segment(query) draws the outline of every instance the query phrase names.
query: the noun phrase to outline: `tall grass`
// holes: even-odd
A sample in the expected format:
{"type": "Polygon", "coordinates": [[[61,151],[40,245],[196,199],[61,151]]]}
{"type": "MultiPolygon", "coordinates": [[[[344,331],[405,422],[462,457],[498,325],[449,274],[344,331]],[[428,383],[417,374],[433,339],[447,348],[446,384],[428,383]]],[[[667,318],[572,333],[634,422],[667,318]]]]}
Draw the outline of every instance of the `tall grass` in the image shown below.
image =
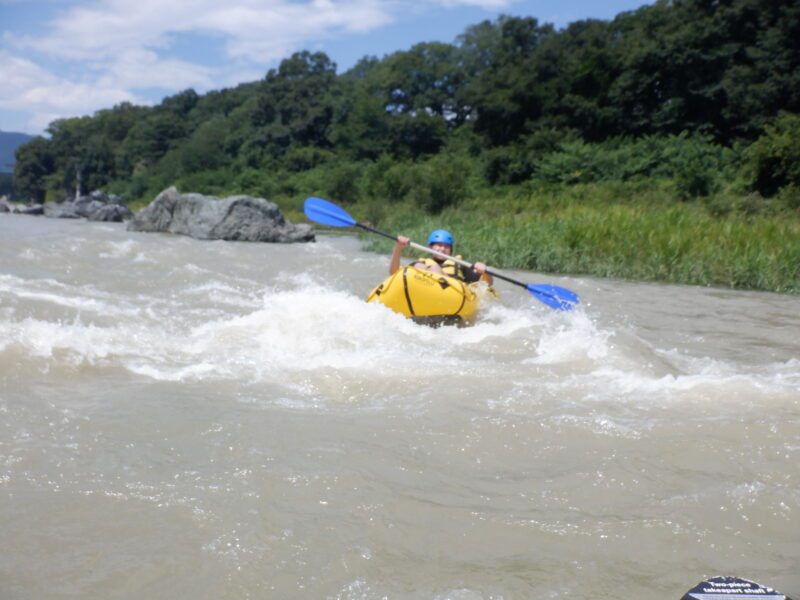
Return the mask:
{"type": "MultiPolygon", "coordinates": [[[[402,233],[423,244],[430,229],[442,227],[450,229],[456,237],[456,251],[470,261],[480,260],[498,268],[518,268],[550,273],[575,274],[779,292],[800,293],[800,218],[796,212],[775,213],[767,211],[755,214],[732,211],[721,214],[709,210],[704,202],[677,202],[657,186],[646,193],[640,186],[589,186],[579,189],[569,186],[520,193],[519,188],[492,198],[475,198],[436,216],[422,214],[409,205],[383,205],[378,223],[392,233],[402,233]]],[[[388,253],[391,243],[374,240],[373,249],[388,253]]],[[[353,209],[374,214],[366,203],[353,209]]]]}

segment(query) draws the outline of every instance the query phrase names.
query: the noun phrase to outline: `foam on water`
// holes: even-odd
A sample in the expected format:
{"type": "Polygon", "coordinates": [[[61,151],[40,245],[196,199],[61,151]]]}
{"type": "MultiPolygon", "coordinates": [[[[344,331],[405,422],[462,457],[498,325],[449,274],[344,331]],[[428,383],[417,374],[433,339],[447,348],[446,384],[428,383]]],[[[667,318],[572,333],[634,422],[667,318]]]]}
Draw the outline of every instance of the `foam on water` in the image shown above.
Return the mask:
{"type": "MultiPolygon", "coordinates": [[[[584,308],[565,313],[528,305],[509,306],[501,301],[491,302],[475,324],[468,328],[419,326],[377,304],[369,305],[350,291],[332,287],[318,275],[279,273],[279,282],[259,292],[257,282],[239,279],[225,282],[202,267],[189,264],[181,285],[166,297],[153,293],[125,297],[91,286],[70,284],[51,279],[31,280],[0,274],[4,308],[0,325],[0,350],[18,362],[32,361],[41,369],[118,368],[159,381],[239,381],[249,384],[276,382],[303,387],[306,374],[338,372],[376,382],[403,372],[424,371],[428,377],[451,377],[453,373],[512,374],[523,387],[537,379],[554,393],[588,399],[657,403],[706,396],[717,400],[721,395],[732,402],[751,397],[790,397],[798,388],[797,362],[760,365],[743,372],[741,366],[717,359],[689,356],[675,349],[660,349],[623,329],[612,330],[598,326],[584,308]]],[[[128,255],[137,251],[131,243],[119,242],[119,251],[128,255]]]]}

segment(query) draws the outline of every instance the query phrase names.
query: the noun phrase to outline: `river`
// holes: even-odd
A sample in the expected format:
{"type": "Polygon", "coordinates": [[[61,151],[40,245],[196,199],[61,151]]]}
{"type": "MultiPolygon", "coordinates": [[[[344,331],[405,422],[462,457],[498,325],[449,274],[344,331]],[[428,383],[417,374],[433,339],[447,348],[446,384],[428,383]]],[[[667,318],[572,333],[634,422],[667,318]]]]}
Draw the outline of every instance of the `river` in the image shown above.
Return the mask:
{"type": "Polygon", "coordinates": [[[800,596],[800,300],[797,296],[505,271],[525,283],[555,283],[581,294],[580,309],[564,313],[549,309],[521,288],[498,282],[500,299],[489,304],[472,327],[425,328],[363,299],[385,275],[389,257],[365,252],[355,237],[323,235],[313,244],[283,245],[194,240],[187,237],[126,232],[124,225],[0,215],[0,500],[4,550],[0,556],[1,599],[301,599],[506,600],[535,598],[677,600],[702,578],[735,574],[800,596]]]}

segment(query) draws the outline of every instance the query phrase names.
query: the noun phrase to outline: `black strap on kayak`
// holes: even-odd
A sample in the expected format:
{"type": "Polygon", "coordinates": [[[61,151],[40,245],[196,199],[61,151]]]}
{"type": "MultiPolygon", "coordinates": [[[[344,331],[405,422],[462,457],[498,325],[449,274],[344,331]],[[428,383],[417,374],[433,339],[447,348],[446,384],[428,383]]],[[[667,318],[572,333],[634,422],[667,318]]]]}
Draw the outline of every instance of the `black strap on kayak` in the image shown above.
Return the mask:
{"type": "Polygon", "coordinates": [[[404,291],[407,302],[408,307],[412,317],[416,316],[411,299],[408,285],[407,276],[408,268],[403,268],[403,277],[404,291]]]}
{"type": "Polygon", "coordinates": [[[467,297],[467,285],[464,281],[460,281],[461,285],[461,304],[458,309],[454,314],[459,314],[464,307],[467,297]]]}

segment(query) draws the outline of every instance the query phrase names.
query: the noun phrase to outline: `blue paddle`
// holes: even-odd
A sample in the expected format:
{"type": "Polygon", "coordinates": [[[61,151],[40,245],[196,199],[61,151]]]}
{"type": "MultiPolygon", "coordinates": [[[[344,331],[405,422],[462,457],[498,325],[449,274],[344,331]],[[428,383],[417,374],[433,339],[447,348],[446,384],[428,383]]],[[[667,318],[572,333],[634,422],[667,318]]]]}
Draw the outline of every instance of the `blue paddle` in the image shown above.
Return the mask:
{"type": "MultiPolygon", "coordinates": [[[[344,227],[355,226],[396,241],[397,237],[358,222],[340,207],[328,201],[314,197],[310,197],[305,200],[304,209],[305,213],[308,218],[320,224],[337,227],[344,227]]],[[[558,310],[571,310],[579,301],[578,295],[574,292],[565,288],[548,284],[526,284],[503,275],[487,269],[487,273],[493,276],[524,288],[540,301],[549,306],[558,310]]],[[[449,255],[444,254],[411,241],[409,245],[421,251],[447,258],[471,269],[473,264],[449,255]]]]}

